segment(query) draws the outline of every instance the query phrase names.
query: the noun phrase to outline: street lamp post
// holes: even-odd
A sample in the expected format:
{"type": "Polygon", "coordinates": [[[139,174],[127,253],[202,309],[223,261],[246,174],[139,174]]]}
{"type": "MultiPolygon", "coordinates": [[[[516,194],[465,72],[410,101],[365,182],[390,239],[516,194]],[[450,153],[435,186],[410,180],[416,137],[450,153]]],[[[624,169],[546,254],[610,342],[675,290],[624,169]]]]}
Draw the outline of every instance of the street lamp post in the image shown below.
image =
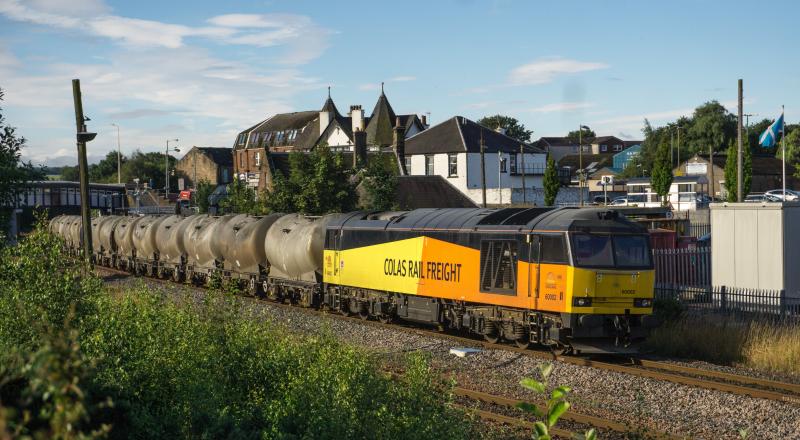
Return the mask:
{"type": "Polygon", "coordinates": [[[110,124],[116,127],[117,131],[117,135],[118,157],[118,184],[121,184],[121,157],[120,136],[120,128],[118,124],[114,123],[110,124]]]}
{"type": "MultiPolygon", "coordinates": [[[[169,186],[169,151],[170,153],[169,144],[171,142],[176,142],[180,141],[176,138],[176,139],[170,139],[166,140],[165,161],[165,200],[169,201],[168,200],[169,186]]],[[[181,151],[176,147],[172,151],[177,152],[181,151]]]]}
{"type": "Polygon", "coordinates": [[[579,175],[579,180],[580,202],[580,207],[584,206],[583,188],[584,178],[584,172],[582,164],[582,133],[583,129],[590,130],[588,126],[583,125],[579,125],[579,131],[578,129],[579,139],[579,175]]]}

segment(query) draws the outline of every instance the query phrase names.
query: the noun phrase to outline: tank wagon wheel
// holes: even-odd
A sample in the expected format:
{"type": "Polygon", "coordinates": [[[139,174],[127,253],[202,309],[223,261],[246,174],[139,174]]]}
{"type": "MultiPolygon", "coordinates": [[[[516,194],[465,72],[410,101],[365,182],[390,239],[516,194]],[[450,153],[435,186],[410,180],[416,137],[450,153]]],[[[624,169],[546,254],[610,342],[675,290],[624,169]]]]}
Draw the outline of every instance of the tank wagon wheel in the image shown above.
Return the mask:
{"type": "Polygon", "coordinates": [[[172,269],[171,274],[171,278],[174,282],[178,282],[178,283],[182,281],[182,273],[177,267],[172,269]]]}

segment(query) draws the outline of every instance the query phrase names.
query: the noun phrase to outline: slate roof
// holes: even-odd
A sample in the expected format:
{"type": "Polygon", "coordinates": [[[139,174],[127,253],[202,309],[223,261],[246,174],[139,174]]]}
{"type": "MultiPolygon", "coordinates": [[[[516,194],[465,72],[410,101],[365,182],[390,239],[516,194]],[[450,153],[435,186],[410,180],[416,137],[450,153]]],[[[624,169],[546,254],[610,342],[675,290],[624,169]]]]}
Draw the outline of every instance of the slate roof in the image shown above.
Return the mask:
{"type": "Polygon", "coordinates": [[[331,114],[331,118],[338,118],[342,116],[339,112],[330,96],[329,95],[320,111],[326,111],[330,113],[331,114]]]}
{"type": "Polygon", "coordinates": [[[393,144],[393,128],[395,124],[396,116],[389,102],[384,93],[381,94],[374,108],[369,121],[366,126],[367,140],[367,145],[388,146],[393,144]]]}
{"type": "MultiPolygon", "coordinates": [[[[480,152],[481,135],[483,138],[486,153],[509,152],[518,152],[521,142],[517,140],[476,123],[462,116],[456,116],[414,135],[406,140],[405,155],[468,152],[480,152]]],[[[544,153],[541,149],[528,144],[521,143],[526,146],[526,151],[533,153],[544,153]]]]}
{"type": "Polygon", "coordinates": [[[233,167],[233,156],[232,149],[223,147],[197,147],[198,150],[203,154],[207,156],[215,163],[219,166],[228,167],[233,167]]]}
{"type": "Polygon", "coordinates": [[[591,139],[583,139],[582,141],[586,144],[598,144],[619,145],[624,145],[624,142],[620,139],[614,136],[601,136],[591,139]]]}
{"type": "Polygon", "coordinates": [[[396,199],[399,207],[404,210],[408,209],[431,208],[473,208],[477,207],[476,203],[439,175],[414,175],[410,176],[398,176],[397,180],[396,199]]]}
{"type": "Polygon", "coordinates": [[[304,111],[288,113],[277,114],[266,121],[251,131],[249,148],[264,147],[291,146],[295,149],[306,150],[313,148],[319,136],[319,111],[304,111]]]}
{"type": "Polygon", "coordinates": [[[645,141],[641,140],[623,140],[623,145],[626,149],[632,146],[644,144],[642,143],[645,141]]]}
{"type": "MultiPolygon", "coordinates": [[[[587,171],[593,172],[603,167],[613,167],[613,156],[606,154],[582,154],[582,164],[584,168],[587,168],[593,164],[592,169],[587,171]]],[[[571,155],[566,155],[559,160],[558,164],[559,168],[570,167],[573,173],[579,169],[579,165],[581,161],[580,155],[576,154],[571,155]]]]}

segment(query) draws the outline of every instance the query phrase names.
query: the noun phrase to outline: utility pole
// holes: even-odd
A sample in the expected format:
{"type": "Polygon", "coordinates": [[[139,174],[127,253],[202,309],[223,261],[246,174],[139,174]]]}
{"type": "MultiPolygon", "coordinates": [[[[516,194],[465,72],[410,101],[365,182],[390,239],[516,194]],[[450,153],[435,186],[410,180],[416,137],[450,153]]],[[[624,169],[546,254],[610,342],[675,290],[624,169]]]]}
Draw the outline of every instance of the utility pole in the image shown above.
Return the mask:
{"type": "MultiPolygon", "coordinates": [[[[178,142],[178,138],[174,139],[166,139],[165,162],[165,201],[170,201],[168,200],[169,188],[169,142],[178,142]]],[[[174,151],[177,152],[181,151],[175,146],[174,151]]]]}
{"type": "Polygon", "coordinates": [[[79,79],[73,79],[72,82],[74,105],[76,122],[76,134],[78,154],[80,185],[82,226],[83,236],[83,246],[84,258],[89,265],[91,265],[92,249],[92,242],[90,216],[90,204],[87,157],[86,148],[86,143],[95,138],[96,134],[87,132],[83,110],[82,105],[82,99],[79,79]]]}
{"type": "Polygon", "coordinates": [[[482,207],[485,208],[487,207],[486,200],[486,180],[485,157],[485,146],[483,134],[483,129],[481,129],[480,142],[480,154],[481,176],[482,198],[482,207]]]}
{"type": "Polygon", "coordinates": [[[502,206],[502,189],[501,185],[502,171],[502,154],[500,150],[498,148],[498,155],[497,153],[498,161],[498,204],[502,206]]]}
{"type": "Polygon", "coordinates": [[[579,206],[583,207],[584,203],[583,198],[583,177],[582,154],[582,128],[583,126],[579,124],[579,145],[578,143],[579,151],[579,169],[578,171],[580,200],[579,202],[579,206]]]}
{"type": "Polygon", "coordinates": [[[524,145],[520,144],[521,168],[521,180],[523,196],[523,205],[527,204],[526,192],[525,171],[525,158],[524,145]]]}
{"type": "Polygon", "coordinates": [[[743,201],[743,136],[743,79],[738,79],[738,110],[737,133],[737,201],[739,202],[743,201]]]}
{"type": "Polygon", "coordinates": [[[590,130],[590,127],[580,124],[579,125],[579,146],[579,178],[580,200],[580,206],[583,207],[584,205],[583,189],[584,185],[584,172],[582,164],[582,133],[583,129],[590,130]]]}
{"type": "Polygon", "coordinates": [[[118,184],[121,184],[121,157],[120,136],[120,128],[118,124],[114,123],[110,124],[116,127],[117,131],[117,135],[118,157],[118,184]]]}
{"type": "Polygon", "coordinates": [[[681,161],[680,150],[680,132],[682,128],[681,126],[677,126],[677,139],[676,143],[677,149],[677,166],[680,166],[681,161]]]}

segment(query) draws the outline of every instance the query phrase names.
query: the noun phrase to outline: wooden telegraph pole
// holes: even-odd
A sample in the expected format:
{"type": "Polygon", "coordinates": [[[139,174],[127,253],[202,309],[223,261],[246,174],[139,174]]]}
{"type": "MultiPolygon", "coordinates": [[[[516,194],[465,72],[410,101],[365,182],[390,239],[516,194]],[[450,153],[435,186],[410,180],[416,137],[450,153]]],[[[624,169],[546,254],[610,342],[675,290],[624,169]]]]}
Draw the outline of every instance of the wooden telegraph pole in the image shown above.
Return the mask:
{"type": "Polygon", "coordinates": [[[480,140],[480,154],[481,176],[482,198],[482,207],[486,208],[487,205],[486,200],[486,184],[485,161],[485,145],[483,135],[483,129],[481,129],[480,140]]]}
{"type": "Polygon", "coordinates": [[[521,168],[521,183],[523,195],[523,205],[527,204],[526,192],[525,169],[525,156],[524,145],[520,144],[521,168]]]}
{"type": "Polygon", "coordinates": [[[737,134],[737,199],[738,203],[743,201],[743,187],[744,189],[743,180],[743,79],[738,79],[738,111],[737,134]]]}
{"type": "Polygon", "coordinates": [[[91,264],[92,251],[92,236],[91,231],[89,185],[88,176],[88,169],[86,149],[86,143],[94,138],[97,134],[87,132],[82,105],[82,100],[79,79],[73,79],[72,82],[74,103],[76,122],[76,138],[77,142],[80,184],[81,210],[83,239],[83,246],[84,258],[88,264],[91,264]]]}

